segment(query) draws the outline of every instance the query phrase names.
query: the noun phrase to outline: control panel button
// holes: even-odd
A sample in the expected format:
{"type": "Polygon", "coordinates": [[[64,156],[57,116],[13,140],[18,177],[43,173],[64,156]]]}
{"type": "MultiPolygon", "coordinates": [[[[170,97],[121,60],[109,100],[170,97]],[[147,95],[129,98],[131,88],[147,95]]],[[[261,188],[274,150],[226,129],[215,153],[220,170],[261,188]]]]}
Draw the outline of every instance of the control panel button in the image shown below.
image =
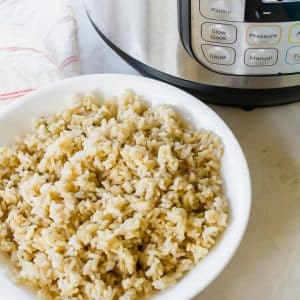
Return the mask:
{"type": "Polygon", "coordinates": [[[234,21],[244,21],[245,0],[239,0],[241,1],[233,0],[200,0],[200,11],[202,15],[206,18],[215,20],[234,21]]]}
{"type": "Polygon", "coordinates": [[[228,44],[233,43],[236,41],[237,35],[237,30],[234,26],[230,25],[223,24],[207,23],[203,23],[201,28],[202,34],[202,38],[207,41],[212,42],[228,44]]]}
{"type": "Polygon", "coordinates": [[[300,64],[300,47],[294,46],[296,47],[290,47],[292,48],[288,49],[286,57],[286,61],[287,63],[292,65],[295,64],[300,64]]]}
{"type": "Polygon", "coordinates": [[[236,54],[234,49],[229,47],[225,47],[209,45],[202,45],[202,50],[205,57],[208,61],[214,64],[225,65],[231,65],[235,62],[235,58],[236,54]]]}
{"type": "Polygon", "coordinates": [[[261,49],[255,48],[257,49],[248,49],[245,54],[245,64],[250,67],[272,66],[276,64],[278,57],[278,50],[273,48],[269,48],[261,49]]]}
{"type": "Polygon", "coordinates": [[[279,26],[252,26],[248,28],[247,33],[247,41],[249,44],[256,45],[268,45],[277,44],[280,40],[281,31],[279,26]]]}
{"type": "Polygon", "coordinates": [[[300,24],[295,24],[295,25],[291,27],[289,35],[289,39],[290,43],[297,44],[299,43],[300,45],[300,24]]]}

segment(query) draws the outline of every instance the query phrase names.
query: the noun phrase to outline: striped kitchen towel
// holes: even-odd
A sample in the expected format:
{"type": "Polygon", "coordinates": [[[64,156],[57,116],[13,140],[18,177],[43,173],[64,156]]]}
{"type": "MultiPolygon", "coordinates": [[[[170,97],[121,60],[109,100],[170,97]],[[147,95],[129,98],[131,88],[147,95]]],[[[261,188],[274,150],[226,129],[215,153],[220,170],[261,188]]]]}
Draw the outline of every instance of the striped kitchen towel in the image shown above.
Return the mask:
{"type": "Polygon", "coordinates": [[[78,75],[80,74],[80,70],[77,43],[77,26],[70,1],[66,0],[0,0],[0,107],[5,104],[15,100],[19,102],[22,96],[50,82],[61,79],[78,75]]]}

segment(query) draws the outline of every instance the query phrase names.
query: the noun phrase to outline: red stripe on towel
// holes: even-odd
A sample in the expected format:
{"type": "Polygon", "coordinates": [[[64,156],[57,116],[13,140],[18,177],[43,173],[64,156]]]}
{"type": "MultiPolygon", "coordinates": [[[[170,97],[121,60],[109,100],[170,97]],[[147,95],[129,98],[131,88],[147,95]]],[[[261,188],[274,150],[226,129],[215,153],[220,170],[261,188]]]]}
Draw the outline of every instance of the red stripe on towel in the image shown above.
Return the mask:
{"type": "Polygon", "coordinates": [[[29,51],[41,54],[42,55],[52,63],[54,62],[47,56],[49,55],[47,55],[43,52],[39,50],[34,48],[20,47],[0,47],[0,51],[29,51]]]}
{"type": "Polygon", "coordinates": [[[71,56],[64,60],[60,66],[60,70],[62,71],[65,67],[72,63],[76,61],[79,61],[79,57],[77,56],[71,56]]]}
{"type": "Polygon", "coordinates": [[[12,95],[23,93],[29,92],[34,90],[36,89],[24,89],[26,90],[22,90],[10,92],[8,93],[0,94],[0,97],[12,95]]]}
{"type": "Polygon", "coordinates": [[[0,95],[0,101],[8,100],[9,99],[18,98],[25,95],[30,92],[36,89],[26,89],[28,90],[17,91],[9,93],[3,94],[0,95]]]}
{"type": "Polygon", "coordinates": [[[69,21],[77,23],[76,22],[76,18],[74,16],[70,15],[67,16],[57,21],[59,22],[56,23],[62,23],[69,22],[69,21]]]}

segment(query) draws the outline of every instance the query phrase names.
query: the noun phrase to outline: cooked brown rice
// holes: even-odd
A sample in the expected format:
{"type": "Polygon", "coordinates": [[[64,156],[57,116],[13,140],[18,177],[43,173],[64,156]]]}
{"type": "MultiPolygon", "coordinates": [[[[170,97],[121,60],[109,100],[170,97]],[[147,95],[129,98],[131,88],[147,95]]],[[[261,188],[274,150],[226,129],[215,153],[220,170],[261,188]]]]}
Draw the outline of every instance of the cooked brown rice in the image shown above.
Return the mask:
{"type": "Polygon", "coordinates": [[[206,130],[197,131],[180,121],[177,115],[170,106],[150,107],[132,93],[128,93],[119,101],[99,101],[93,96],[84,97],[71,108],[53,116],[39,119],[31,133],[19,139],[14,146],[0,148],[0,250],[9,254],[14,274],[18,282],[36,287],[40,298],[60,299],[129,300],[147,296],[156,291],[164,289],[177,281],[206,255],[226,226],[227,214],[227,203],[223,194],[220,173],[220,161],[222,154],[222,143],[216,135],[206,130]]]}

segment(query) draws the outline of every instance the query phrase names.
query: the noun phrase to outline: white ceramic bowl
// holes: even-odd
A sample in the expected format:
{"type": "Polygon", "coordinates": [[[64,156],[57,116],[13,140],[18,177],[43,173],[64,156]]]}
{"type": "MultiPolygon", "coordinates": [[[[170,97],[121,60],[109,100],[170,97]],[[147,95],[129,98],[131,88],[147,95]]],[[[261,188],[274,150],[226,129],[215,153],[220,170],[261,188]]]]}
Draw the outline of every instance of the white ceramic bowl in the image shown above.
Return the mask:
{"type": "MultiPolygon", "coordinates": [[[[105,96],[119,96],[127,89],[132,89],[146,100],[154,105],[165,103],[173,105],[198,128],[203,128],[211,130],[221,137],[226,149],[222,161],[222,172],[225,188],[225,192],[230,204],[230,218],[228,227],[215,246],[204,259],[175,286],[157,295],[155,300],[185,300],[190,299],[210,284],[221,272],[229,262],[239,246],[247,225],[251,206],[251,183],[247,163],[240,146],[233,134],[223,121],[207,106],[197,99],[179,89],[161,82],[136,76],[109,74],[91,75],[78,77],[61,81],[31,93],[5,109],[0,115],[0,146],[8,145],[14,141],[16,137],[30,130],[33,119],[41,116],[58,112],[67,106],[75,94],[83,94],[87,92],[97,92],[105,96]]],[[[21,287],[16,286],[8,279],[3,261],[0,267],[0,283],[1,299],[20,300],[35,299],[33,295],[21,287]]]]}

